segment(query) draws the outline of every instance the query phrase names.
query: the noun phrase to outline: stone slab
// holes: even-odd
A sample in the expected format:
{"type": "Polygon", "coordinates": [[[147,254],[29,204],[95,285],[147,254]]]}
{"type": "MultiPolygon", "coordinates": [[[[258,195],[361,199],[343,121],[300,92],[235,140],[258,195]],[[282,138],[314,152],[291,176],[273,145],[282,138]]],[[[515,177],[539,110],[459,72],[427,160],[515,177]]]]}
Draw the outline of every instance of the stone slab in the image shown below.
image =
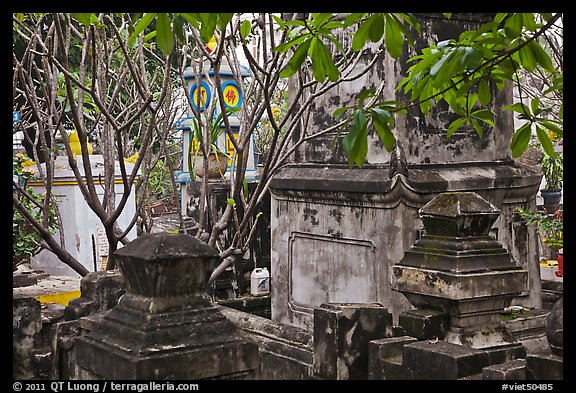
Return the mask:
{"type": "Polygon", "coordinates": [[[449,326],[449,315],[445,313],[435,310],[418,309],[414,310],[409,310],[399,315],[399,323],[405,330],[407,335],[414,337],[421,340],[436,338],[443,339],[449,326]]]}
{"type": "Polygon", "coordinates": [[[314,310],[314,372],[318,377],[326,379],[368,379],[368,362],[369,342],[386,336],[387,329],[392,326],[392,316],[387,309],[378,304],[347,303],[343,304],[325,304],[314,310]]]}
{"type": "Polygon", "coordinates": [[[421,380],[456,380],[468,376],[481,373],[482,369],[490,364],[490,360],[487,352],[443,341],[439,341],[431,342],[427,340],[411,344],[404,345],[403,363],[410,373],[410,379],[421,380]]]}

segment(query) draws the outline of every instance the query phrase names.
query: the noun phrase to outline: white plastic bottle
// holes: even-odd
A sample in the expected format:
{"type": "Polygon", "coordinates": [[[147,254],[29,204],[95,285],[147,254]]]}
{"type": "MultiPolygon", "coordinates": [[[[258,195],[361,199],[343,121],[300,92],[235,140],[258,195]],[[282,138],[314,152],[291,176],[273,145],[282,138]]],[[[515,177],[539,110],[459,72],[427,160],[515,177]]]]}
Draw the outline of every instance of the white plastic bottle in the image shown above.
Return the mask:
{"type": "Polygon", "coordinates": [[[251,278],[250,287],[250,291],[251,295],[255,296],[268,294],[270,291],[270,276],[268,271],[266,267],[262,268],[255,268],[252,272],[250,278],[251,278]]]}

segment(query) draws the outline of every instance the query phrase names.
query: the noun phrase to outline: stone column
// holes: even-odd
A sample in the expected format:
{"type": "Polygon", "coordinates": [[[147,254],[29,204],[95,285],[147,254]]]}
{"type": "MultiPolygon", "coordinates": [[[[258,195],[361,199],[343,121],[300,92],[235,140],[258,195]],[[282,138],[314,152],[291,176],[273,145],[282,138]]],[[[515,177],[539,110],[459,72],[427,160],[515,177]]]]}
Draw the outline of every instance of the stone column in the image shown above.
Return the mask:
{"type": "Polygon", "coordinates": [[[444,311],[450,316],[449,327],[444,340],[478,349],[489,349],[502,348],[518,344],[501,323],[500,314],[527,286],[527,272],[516,265],[507,250],[488,233],[501,212],[497,208],[474,192],[450,192],[440,194],[421,208],[419,212],[425,228],[425,235],[415,243],[400,262],[389,269],[393,289],[403,293],[416,308],[444,311]]]}
{"type": "Polygon", "coordinates": [[[95,378],[132,380],[137,379],[236,379],[246,377],[259,366],[258,347],[240,333],[234,324],[221,313],[205,293],[207,281],[218,259],[218,252],[189,234],[144,234],[117,251],[114,256],[126,282],[126,292],[119,301],[88,334],[77,338],[76,353],[78,364],[95,378]]]}

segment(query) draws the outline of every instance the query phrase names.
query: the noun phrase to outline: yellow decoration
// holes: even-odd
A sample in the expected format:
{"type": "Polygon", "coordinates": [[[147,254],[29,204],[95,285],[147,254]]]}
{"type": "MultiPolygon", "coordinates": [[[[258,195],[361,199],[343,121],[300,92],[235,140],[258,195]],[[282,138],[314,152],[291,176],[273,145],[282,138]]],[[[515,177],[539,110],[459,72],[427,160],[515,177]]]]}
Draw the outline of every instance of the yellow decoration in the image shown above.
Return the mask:
{"type": "MultiPolygon", "coordinates": [[[[71,148],[74,155],[80,155],[82,154],[81,150],[81,146],[78,133],[76,129],[77,128],[74,128],[74,132],[70,135],[69,139],[71,148]]],[[[91,144],[87,141],[87,150],[89,155],[93,153],[93,148],[91,144]]]]}
{"type": "Polygon", "coordinates": [[[81,296],[81,291],[77,290],[79,291],[74,291],[55,293],[35,296],[33,297],[42,303],[57,303],[66,306],[68,305],[70,301],[81,296]]]}
{"type": "Polygon", "coordinates": [[[213,51],[217,44],[216,40],[214,36],[212,36],[212,37],[208,42],[206,46],[209,52],[211,53],[213,51]]]}
{"type": "Polygon", "coordinates": [[[131,156],[130,157],[125,159],[124,161],[127,162],[134,164],[135,164],[138,158],[138,152],[137,152],[131,156]]]}

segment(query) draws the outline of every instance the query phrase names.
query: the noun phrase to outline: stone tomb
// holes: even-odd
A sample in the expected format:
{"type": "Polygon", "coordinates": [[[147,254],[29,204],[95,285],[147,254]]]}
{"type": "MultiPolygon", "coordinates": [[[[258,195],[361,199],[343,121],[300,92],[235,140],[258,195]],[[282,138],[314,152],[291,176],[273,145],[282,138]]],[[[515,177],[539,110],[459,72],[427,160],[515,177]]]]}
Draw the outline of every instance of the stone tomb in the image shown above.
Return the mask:
{"type": "Polygon", "coordinates": [[[117,251],[114,255],[126,282],[126,293],[120,298],[118,305],[105,314],[100,322],[94,324],[88,334],[78,337],[76,343],[77,362],[86,372],[84,376],[97,379],[230,379],[249,378],[251,373],[260,365],[257,345],[241,334],[233,323],[224,316],[205,293],[206,284],[219,256],[216,250],[190,235],[162,233],[158,234],[144,234],[117,251]]]}

